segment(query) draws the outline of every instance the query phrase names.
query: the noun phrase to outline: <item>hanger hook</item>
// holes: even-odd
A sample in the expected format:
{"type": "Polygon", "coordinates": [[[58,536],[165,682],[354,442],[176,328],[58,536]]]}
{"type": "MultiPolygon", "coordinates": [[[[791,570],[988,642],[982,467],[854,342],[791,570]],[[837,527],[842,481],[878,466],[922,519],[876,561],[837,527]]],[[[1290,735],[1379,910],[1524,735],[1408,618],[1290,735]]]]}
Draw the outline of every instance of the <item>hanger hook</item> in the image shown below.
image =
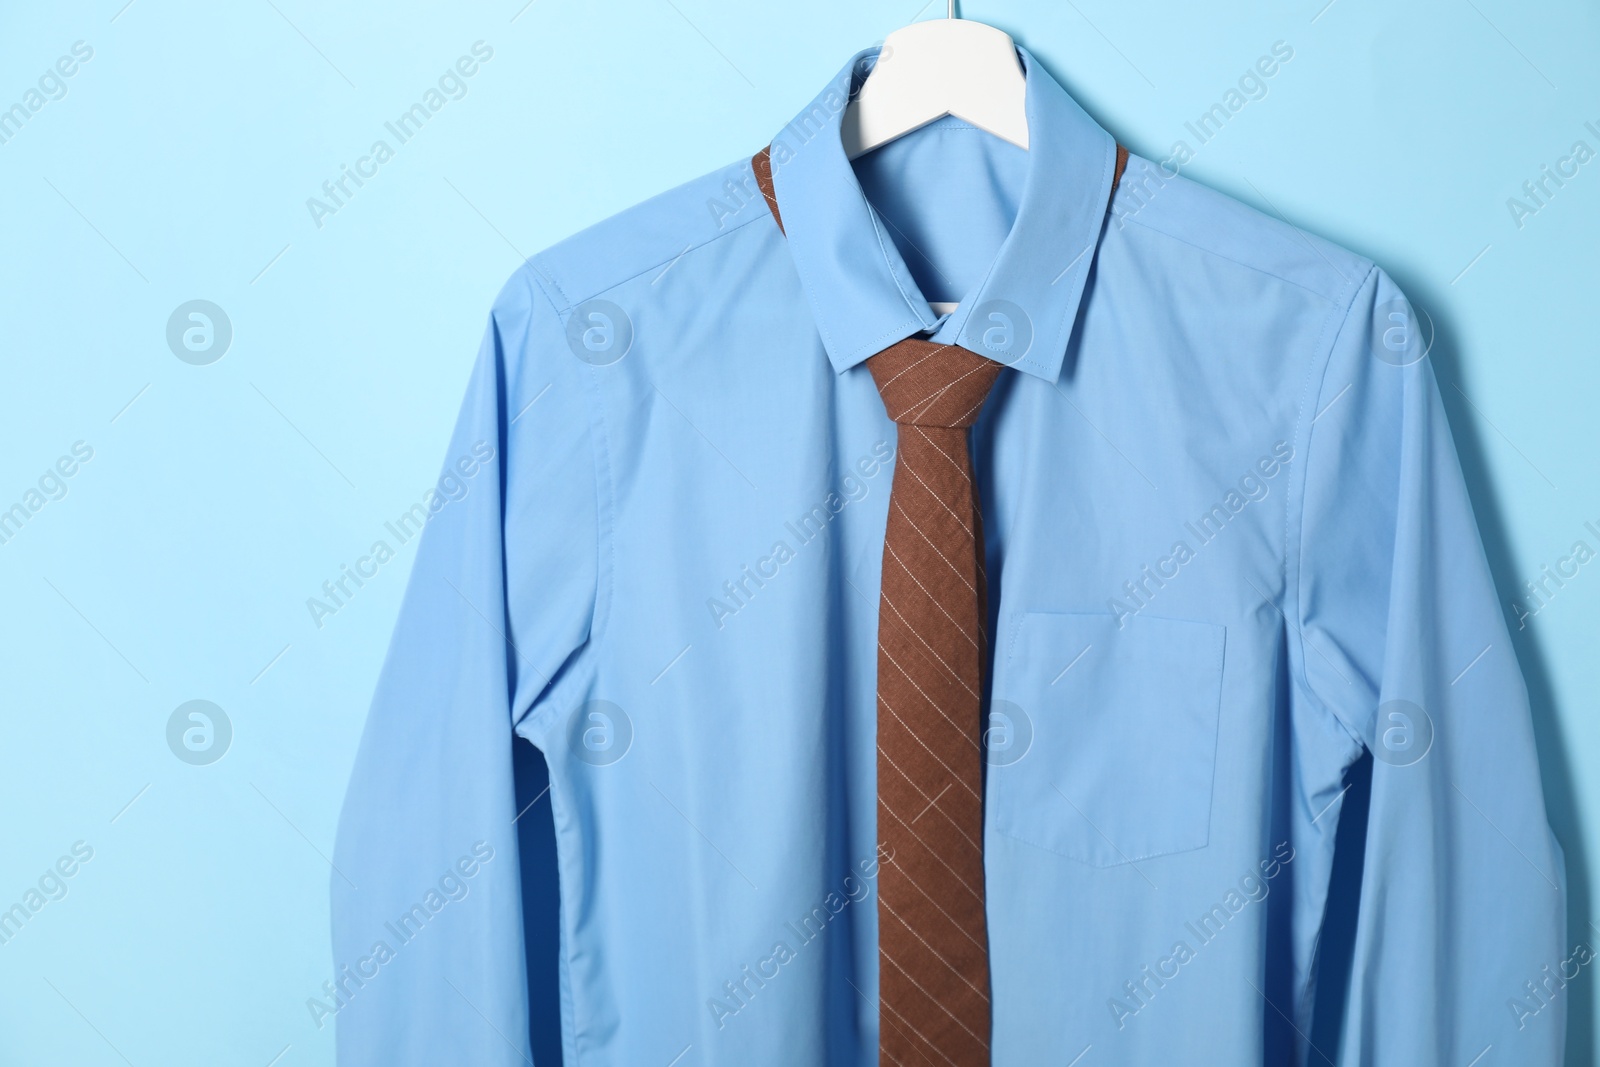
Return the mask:
{"type": "Polygon", "coordinates": [[[955,19],[955,0],[948,0],[948,8],[947,19],[955,19]]]}

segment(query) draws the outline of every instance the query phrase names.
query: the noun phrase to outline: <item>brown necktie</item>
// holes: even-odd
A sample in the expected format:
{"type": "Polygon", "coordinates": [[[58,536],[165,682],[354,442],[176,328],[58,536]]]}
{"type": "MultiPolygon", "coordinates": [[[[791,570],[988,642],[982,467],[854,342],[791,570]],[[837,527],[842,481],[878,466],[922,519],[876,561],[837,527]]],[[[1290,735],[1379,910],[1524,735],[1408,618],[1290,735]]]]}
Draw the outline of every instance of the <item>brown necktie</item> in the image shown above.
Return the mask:
{"type": "Polygon", "coordinates": [[[980,724],[986,602],[981,522],[967,435],[1003,365],[957,347],[908,338],[868,359],[867,364],[899,433],[884,548],[879,616],[878,693],[878,832],[882,848],[894,858],[879,870],[880,970],[880,1051],[887,1064],[951,1063],[957,1067],[985,1067],[989,1063],[990,1007],[982,841],[982,754],[980,724]]]}
{"type": "MultiPolygon", "coordinates": [[[[866,360],[899,437],[885,538],[880,601],[878,675],[878,836],[885,861],[879,871],[880,971],[880,1053],[885,1064],[988,1067],[991,1020],[982,841],[982,782],[981,697],[986,657],[987,602],[981,517],[967,435],[1003,366],[963,349],[908,337],[866,360]]],[[[781,231],[768,149],[751,160],[757,183],[781,231]]],[[[1114,193],[1127,161],[1127,151],[1118,145],[1111,188],[1114,193]]]]}

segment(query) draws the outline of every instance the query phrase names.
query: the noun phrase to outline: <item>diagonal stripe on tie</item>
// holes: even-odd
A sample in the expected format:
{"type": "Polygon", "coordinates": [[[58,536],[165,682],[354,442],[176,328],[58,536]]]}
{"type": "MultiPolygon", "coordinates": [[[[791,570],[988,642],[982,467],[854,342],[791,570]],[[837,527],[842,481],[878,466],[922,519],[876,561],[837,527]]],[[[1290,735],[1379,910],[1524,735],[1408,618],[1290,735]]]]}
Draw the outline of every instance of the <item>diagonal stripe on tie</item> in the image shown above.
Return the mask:
{"type": "Polygon", "coordinates": [[[990,1020],[987,929],[983,890],[980,717],[984,645],[980,529],[967,434],[1002,365],[961,349],[910,337],[866,361],[890,416],[900,427],[885,542],[879,629],[879,837],[894,857],[879,872],[880,1006],[901,1025],[880,1031],[880,1048],[886,1059],[908,1062],[932,1052],[956,1067],[987,1067],[990,1020]]]}

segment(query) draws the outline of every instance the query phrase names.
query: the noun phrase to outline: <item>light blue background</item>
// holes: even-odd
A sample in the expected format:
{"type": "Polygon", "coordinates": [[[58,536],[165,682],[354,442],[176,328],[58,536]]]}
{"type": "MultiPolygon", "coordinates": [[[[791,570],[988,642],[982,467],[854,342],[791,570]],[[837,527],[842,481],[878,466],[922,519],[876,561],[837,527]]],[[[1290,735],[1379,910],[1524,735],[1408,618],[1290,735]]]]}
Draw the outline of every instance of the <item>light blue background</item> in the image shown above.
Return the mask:
{"type": "MultiPolygon", "coordinates": [[[[332,1030],[313,1026],[305,1003],[329,977],[326,858],[359,730],[415,550],[409,545],[319,630],[305,604],[433,485],[491,298],[522,257],[629,205],[758,149],[850,55],[917,15],[911,4],[833,0],[779,6],[718,0],[517,0],[343,10],[299,0],[105,2],[7,7],[0,17],[0,109],[16,101],[80,39],[94,55],[0,150],[0,510],[16,502],[79,439],[95,454],[0,552],[0,827],[0,908],[10,907],[78,840],[95,854],[0,952],[0,1063],[291,1065],[332,1063],[332,1030]],[[494,57],[320,229],[305,204],[369,145],[479,39],[494,57]],[[232,748],[211,766],[186,765],[167,748],[167,717],[191,698],[217,702],[233,722],[232,748]],[[205,367],[179,361],[164,339],[170,313],[197,297],[225,308],[235,335],[223,359],[205,367]]],[[[1600,486],[1594,454],[1600,159],[1589,163],[1519,229],[1505,202],[1582,139],[1600,151],[1596,8],[1576,2],[1319,0],[1198,5],[1044,1],[964,5],[963,13],[1012,31],[1123,144],[1159,160],[1253,63],[1281,39],[1295,56],[1195,157],[1184,173],[1376,259],[1437,324],[1434,358],[1537,715],[1548,802],[1569,863],[1571,940],[1593,940],[1590,857],[1597,854],[1600,560],[1587,564],[1520,630],[1510,602],[1581,539],[1600,551],[1600,486]]],[[[1587,971],[1571,984],[1571,1064],[1593,1063],[1595,980],[1587,971]]]]}

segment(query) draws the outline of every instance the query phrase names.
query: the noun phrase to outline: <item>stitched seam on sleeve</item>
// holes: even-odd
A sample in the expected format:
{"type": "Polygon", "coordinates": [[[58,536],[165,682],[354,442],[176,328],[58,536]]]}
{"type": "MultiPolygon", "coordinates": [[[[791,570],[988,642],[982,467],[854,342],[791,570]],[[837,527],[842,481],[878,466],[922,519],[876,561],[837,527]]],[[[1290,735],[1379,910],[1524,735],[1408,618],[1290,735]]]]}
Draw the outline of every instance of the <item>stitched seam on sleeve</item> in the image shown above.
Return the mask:
{"type": "MultiPolygon", "coordinates": [[[[572,302],[568,299],[553,275],[536,256],[527,260],[528,273],[534,276],[533,281],[538,282],[538,287],[559,318],[572,308],[572,302]],[[555,290],[552,297],[550,290],[555,290]]],[[[530,291],[534,288],[530,281],[530,291]]]]}
{"type": "Polygon", "coordinates": [[[1301,689],[1361,747],[1366,747],[1358,731],[1313,686],[1304,665],[1308,654],[1320,654],[1308,648],[1301,624],[1304,562],[1304,520],[1307,491],[1310,483],[1311,447],[1314,430],[1306,415],[1319,409],[1337,342],[1348,326],[1355,300],[1376,277],[1379,268],[1374,264],[1333,309],[1339,314],[1328,316],[1319,339],[1320,357],[1310,362],[1296,421],[1295,438],[1300,439],[1304,427],[1303,457],[1295,473],[1298,501],[1298,508],[1285,507],[1284,569],[1284,588],[1292,591],[1293,616],[1285,616],[1291,625],[1290,639],[1299,649],[1299,668],[1291,668],[1301,689]],[[1291,533],[1295,539],[1294,574],[1289,574],[1291,533]]]}
{"type": "Polygon", "coordinates": [[[596,496],[596,593],[591,627],[590,640],[598,646],[608,631],[615,586],[616,562],[615,532],[616,510],[615,483],[612,476],[611,447],[608,422],[605,416],[605,398],[602,380],[602,367],[588,367],[584,376],[588,385],[596,496]]]}
{"type": "MultiPolygon", "coordinates": [[[[608,614],[613,568],[608,564],[606,554],[609,549],[614,559],[609,523],[614,511],[610,497],[609,460],[602,406],[597,395],[596,375],[598,368],[588,368],[589,373],[584,375],[585,391],[589,394],[586,414],[585,435],[588,439],[596,514],[595,587],[591,596],[589,633],[585,643],[598,648],[608,614]]],[[[547,707],[524,718],[531,728],[541,733],[549,729],[560,708],[553,702],[547,707]]],[[[535,269],[523,271],[531,298],[537,300],[541,295],[555,311],[555,303],[541,284],[535,287],[535,269]]],[[[579,654],[581,646],[568,655],[579,654]]]]}

